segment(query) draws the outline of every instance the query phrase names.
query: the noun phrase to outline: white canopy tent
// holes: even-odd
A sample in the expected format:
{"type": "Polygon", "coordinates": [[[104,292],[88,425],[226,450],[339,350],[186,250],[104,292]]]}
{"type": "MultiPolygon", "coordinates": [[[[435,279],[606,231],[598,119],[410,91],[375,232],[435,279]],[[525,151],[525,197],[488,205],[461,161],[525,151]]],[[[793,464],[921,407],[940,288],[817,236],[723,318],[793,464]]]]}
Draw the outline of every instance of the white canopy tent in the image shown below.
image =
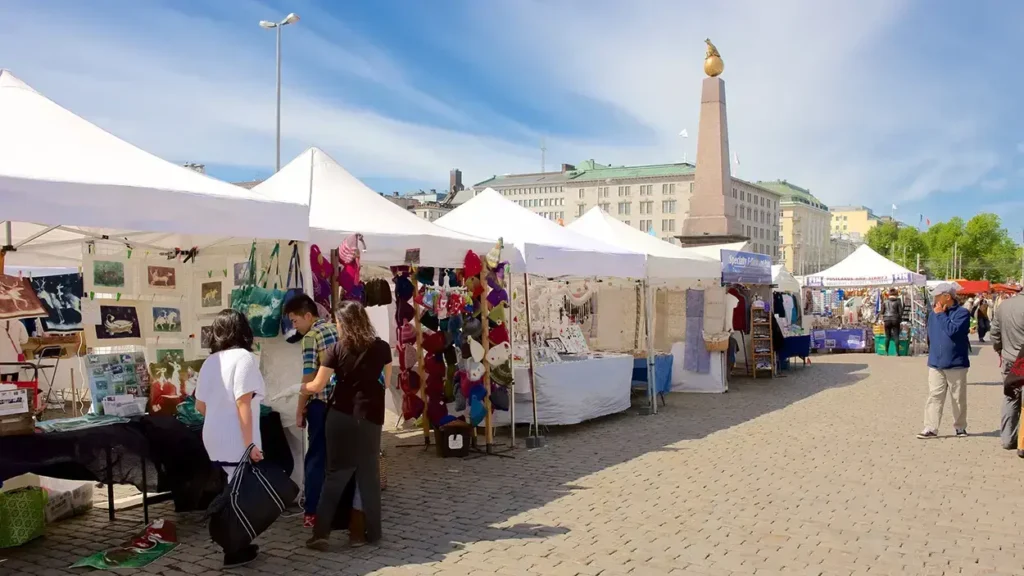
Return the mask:
{"type": "Polygon", "coordinates": [[[882,256],[866,245],[861,245],[853,253],[837,264],[821,272],[804,277],[804,284],[809,287],[859,287],[904,286],[909,285],[922,286],[926,285],[926,277],[911,271],[882,256]]]}
{"type": "Polygon", "coordinates": [[[228,237],[306,240],[308,228],[307,207],[299,203],[276,201],[158,158],[114,136],[47,99],[6,70],[0,69],[0,209],[11,226],[10,243],[19,250],[8,255],[13,264],[67,266],[81,259],[81,240],[109,238],[151,248],[190,247],[228,237]]]}
{"type": "MultiPolygon", "coordinates": [[[[429,222],[386,199],[353,176],[321,149],[312,146],[267,180],[255,187],[254,191],[270,199],[303,203],[308,207],[308,222],[310,241],[325,247],[337,247],[346,236],[360,232],[366,241],[366,250],[362,255],[363,263],[387,266],[403,264],[408,249],[419,249],[421,265],[443,267],[461,267],[468,249],[483,254],[493,247],[494,241],[452,231],[429,222]]],[[[505,253],[509,258],[517,256],[513,248],[505,253]]]]}
{"type": "Polygon", "coordinates": [[[514,270],[547,277],[604,277],[641,279],[646,277],[644,254],[611,245],[578,233],[540,216],[506,199],[492,189],[488,188],[453,211],[437,220],[437,224],[445,228],[465,234],[491,239],[503,238],[506,244],[516,246],[524,261],[511,263],[514,270]]]}
{"type": "Polygon", "coordinates": [[[721,262],[721,250],[728,250],[740,252],[749,250],[750,242],[735,242],[737,243],[719,244],[715,244],[680,248],[689,255],[698,255],[715,259],[721,262]]]}
{"type": "Polygon", "coordinates": [[[683,249],[645,233],[614,218],[598,207],[594,207],[580,218],[568,225],[568,229],[597,240],[647,255],[647,278],[651,280],[694,279],[713,280],[721,276],[721,259],[689,253],[683,249]]]}
{"type": "Polygon", "coordinates": [[[772,283],[778,287],[780,291],[793,293],[799,297],[801,290],[801,284],[783,265],[772,265],[772,283]]]}

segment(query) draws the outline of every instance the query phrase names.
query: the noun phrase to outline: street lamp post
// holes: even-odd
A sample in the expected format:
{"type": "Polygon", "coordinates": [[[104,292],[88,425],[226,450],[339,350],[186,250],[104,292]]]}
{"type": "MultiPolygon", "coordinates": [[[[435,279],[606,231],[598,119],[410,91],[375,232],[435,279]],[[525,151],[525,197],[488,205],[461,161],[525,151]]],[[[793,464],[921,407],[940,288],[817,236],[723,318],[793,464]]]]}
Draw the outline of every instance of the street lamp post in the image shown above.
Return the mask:
{"type": "Polygon", "coordinates": [[[281,22],[261,21],[258,24],[265,29],[272,29],[276,31],[276,154],[275,171],[279,171],[281,167],[281,86],[281,31],[282,27],[296,22],[300,19],[298,15],[294,13],[290,13],[281,22]]]}

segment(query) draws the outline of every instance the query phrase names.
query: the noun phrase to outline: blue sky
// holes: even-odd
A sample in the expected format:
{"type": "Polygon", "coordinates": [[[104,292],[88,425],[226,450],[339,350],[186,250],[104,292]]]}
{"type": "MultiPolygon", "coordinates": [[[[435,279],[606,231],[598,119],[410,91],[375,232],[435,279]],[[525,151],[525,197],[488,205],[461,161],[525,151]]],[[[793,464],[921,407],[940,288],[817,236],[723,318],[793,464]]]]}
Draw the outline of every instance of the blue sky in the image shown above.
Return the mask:
{"type": "Polygon", "coordinates": [[[170,160],[206,163],[214,176],[234,181],[267,176],[274,162],[274,35],[256,24],[295,11],[303,20],[284,30],[283,161],[316,144],[379,191],[446,187],[449,168],[460,167],[471,184],[497,173],[538,170],[543,138],[549,167],[590,158],[612,164],[659,163],[694,157],[704,37],[711,37],[725,58],[731,148],[739,156],[738,176],[749,180],[783,178],[806,187],[828,204],[865,204],[885,215],[897,203],[897,217],[916,225],[920,213],[933,221],[995,210],[1018,236],[1024,223],[1024,117],[1019,107],[1024,85],[1018,61],[1024,49],[1024,3],[1001,0],[991,2],[875,0],[849,2],[733,0],[729,2],[577,0],[377,0],[373,2],[130,0],[5,0],[1,6],[0,65],[59,103],[120,136],[170,160]]]}

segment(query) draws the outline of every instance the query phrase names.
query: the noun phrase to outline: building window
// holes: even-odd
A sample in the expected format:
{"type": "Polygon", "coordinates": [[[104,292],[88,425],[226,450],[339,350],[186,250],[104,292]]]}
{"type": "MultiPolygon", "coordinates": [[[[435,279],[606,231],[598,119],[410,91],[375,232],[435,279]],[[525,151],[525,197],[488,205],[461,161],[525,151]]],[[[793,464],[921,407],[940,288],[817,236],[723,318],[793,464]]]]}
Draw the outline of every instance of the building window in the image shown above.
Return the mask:
{"type": "Polygon", "coordinates": [[[752,220],[752,208],[748,206],[747,208],[746,206],[746,219],[748,220],[752,220]]]}
{"type": "Polygon", "coordinates": [[[737,198],[737,190],[734,186],[732,189],[732,196],[734,199],[737,198]]]}
{"type": "Polygon", "coordinates": [[[585,196],[585,189],[581,188],[580,188],[578,192],[579,196],[577,196],[581,199],[583,199],[585,196]]]}
{"type": "Polygon", "coordinates": [[[578,217],[582,216],[585,212],[585,205],[582,204],[577,207],[577,212],[576,216],[578,217]]]}
{"type": "Polygon", "coordinates": [[[619,197],[623,197],[630,196],[631,193],[630,186],[619,186],[618,189],[618,195],[619,197]]]}
{"type": "Polygon", "coordinates": [[[618,202],[618,215],[630,215],[631,202],[618,202]]]}
{"type": "Polygon", "coordinates": [[[662,232],[671,232],[675,231],[675,219],[663,219],[661,224],[662,228],[662,232]]]}
{"type": "Polygon", "coordinates": [[[640,188],[640,195],[643,196],[648,195],[648,196],[653,194],[653,185],[641,185],[640,188]]]}
{"type": "Polygon", "coordinates": [[[675,213],[676,209],[676,200],[663,200],[662,205],[662,212],[667,214],[671,214],[675,213]]]}
{"type": "Polygon", "coordinates": [[[652,201],[643,201],[639,203],[640,205],[640,214],[649,214],[647,215],[653,214],[653,210],[654,202],[652,201]]]}
{"type": "Polygon", "coordinates": [[[653,225],[653,220],[640,220],[639,229],[644,232],[648,232],[652,229],[653,225]]]}
{"type": "Polygon", "coordinates": [[[623,220],[624,224],[629,225],[631,225],[631,221],[629,220],[623,220]]]}
{"type": "Polygon", "coordinates": [[[750,225],[746,225],[746,233],[747,237],[751,237],[751,227],[750,225]]]}
{"type": "Polygon", "coordinates": [[[610,212],[610,203],[604,202],[606,203],[599,203],[598,205],[600,209],[606,212],[610,212]]]}
{"type": "Polygon", "coordinates": [[[666,183],[662,185],[662,194],[667,195],[675,195],[675,183],[666,183]]]}
{"type": "Polygon", "coordinates": [[[608,198],[609,196],[609,187],[605,186],[606,187],[599,187],[598,192],[598,196],[601,198],[608,198]]]}

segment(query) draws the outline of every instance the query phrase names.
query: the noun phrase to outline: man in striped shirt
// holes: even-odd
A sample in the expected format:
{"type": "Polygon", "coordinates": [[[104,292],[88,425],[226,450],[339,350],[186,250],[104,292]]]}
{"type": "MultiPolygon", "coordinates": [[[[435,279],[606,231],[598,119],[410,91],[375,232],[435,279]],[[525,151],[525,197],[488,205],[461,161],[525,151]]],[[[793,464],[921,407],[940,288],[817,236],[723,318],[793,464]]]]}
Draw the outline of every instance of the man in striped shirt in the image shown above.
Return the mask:
{"type": "MultiPolygon", "coordinates": [[[[315,522],[315,515],[325,477],[326,455],[326,437],[324,428],[328,407],[328,401],[336,383],[333,379],[321,393],[313,395],[301,394],[298,401],[296,419],[298,427],[307,429],[308,441],[304,464],[304,527],[312,527],[315,522]]],[[[298,332],[303,335],[301,342],[303,365],[302,383],[311,382],[319,369],[325,350],[339,339],[335,325],[318,317],[318,311],[315,302],[308,295],[299,295],[288,301],[283,308],[298,332]]]]}

